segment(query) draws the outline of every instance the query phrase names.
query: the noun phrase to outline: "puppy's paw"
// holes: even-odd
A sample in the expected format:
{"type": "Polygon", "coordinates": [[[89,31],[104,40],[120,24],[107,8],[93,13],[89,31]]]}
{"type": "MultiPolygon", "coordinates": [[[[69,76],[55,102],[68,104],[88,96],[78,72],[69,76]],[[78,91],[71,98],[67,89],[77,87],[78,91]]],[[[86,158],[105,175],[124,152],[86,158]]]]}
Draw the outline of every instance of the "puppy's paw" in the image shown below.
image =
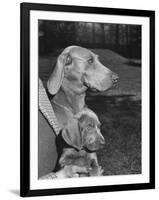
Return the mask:
{"type": "Polygon", "coordinates": [[[104,171],[101,166],[95,166],[97,167],[90,168],[89,173],[90,176],[103,176],[103,173],[104,171]]]}

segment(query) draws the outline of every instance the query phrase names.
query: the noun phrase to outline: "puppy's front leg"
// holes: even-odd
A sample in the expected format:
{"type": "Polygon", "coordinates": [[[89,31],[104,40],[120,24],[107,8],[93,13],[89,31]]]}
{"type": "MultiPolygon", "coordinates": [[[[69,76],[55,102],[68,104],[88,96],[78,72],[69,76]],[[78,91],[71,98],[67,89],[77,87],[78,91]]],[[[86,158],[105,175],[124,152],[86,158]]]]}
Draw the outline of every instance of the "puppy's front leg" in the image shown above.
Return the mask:
{"type": "Polygon", "coordinates": [[[100,166],[99,165],[96,153],[94,152],[92,153],[88,153],[87,158],[88,156],[88,166],[91,168],[96,167],[100,166]]]}
{"type": "Polygon", "coordinates": [[[89,176],[102,176],[104,171],[100,165],[99,167],[99,165],[96,153],[89,153],[88,156],[88,164],[90,169],[89,172],[89,176]]]}

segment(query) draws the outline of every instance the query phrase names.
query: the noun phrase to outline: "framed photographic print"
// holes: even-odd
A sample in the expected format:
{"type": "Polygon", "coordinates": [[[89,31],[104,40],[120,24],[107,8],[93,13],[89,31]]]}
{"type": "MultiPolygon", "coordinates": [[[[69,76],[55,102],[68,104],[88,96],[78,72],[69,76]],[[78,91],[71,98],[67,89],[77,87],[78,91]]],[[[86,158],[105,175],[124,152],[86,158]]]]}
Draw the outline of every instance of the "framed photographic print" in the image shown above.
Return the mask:
{"type": "Polygon", "coordinates": [[[88,7],[22,3],[21,8],[21,169],[20,192],[21,196],[27,196],[65,194],[99,192],[128,190],[149,189],[155,188],[155,15],[154,11],[88,7]]]}

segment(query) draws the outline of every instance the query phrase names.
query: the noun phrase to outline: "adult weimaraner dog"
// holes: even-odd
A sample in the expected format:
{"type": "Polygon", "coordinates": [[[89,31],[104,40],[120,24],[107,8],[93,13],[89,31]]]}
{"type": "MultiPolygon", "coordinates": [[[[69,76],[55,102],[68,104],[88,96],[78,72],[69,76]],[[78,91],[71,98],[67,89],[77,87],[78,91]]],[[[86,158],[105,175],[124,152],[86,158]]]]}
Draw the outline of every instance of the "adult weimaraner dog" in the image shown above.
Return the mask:
{"type": "Polygon", "coordinates": [[[47,88],[50,94],[54,95],[54,97],[51,101],[54,110],[57,117],[59,123],[62,128],[72,119],[73,115],[81,111],[86,107],[85,100],[86,93],[87,89],[94,91],[105,91],[112,87],[113,85],[117,83],[118,75],[114,73],[100,62],[98,59],[98,55],[95,54],[91,51],[85,48],[78,46],[71,46],[66,48],[59,56],[55,67],[47,83],[47,88]]]}

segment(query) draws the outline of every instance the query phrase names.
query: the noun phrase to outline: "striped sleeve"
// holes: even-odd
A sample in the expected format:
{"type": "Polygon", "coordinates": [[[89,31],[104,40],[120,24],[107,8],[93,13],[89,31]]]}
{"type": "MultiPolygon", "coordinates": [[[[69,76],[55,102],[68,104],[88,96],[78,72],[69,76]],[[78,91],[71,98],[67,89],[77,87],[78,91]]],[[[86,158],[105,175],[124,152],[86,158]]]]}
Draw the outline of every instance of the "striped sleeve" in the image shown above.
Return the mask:
{"type": "Polygon", "coordinates": [[[60,127],[57,119],[55,115],[55,113],[46,93],[46,91],[41,80],[39,78],[39,108],[40,110],[43,114],[55,132],[57,136],[59,133],[61,128],[60,127]]]}

